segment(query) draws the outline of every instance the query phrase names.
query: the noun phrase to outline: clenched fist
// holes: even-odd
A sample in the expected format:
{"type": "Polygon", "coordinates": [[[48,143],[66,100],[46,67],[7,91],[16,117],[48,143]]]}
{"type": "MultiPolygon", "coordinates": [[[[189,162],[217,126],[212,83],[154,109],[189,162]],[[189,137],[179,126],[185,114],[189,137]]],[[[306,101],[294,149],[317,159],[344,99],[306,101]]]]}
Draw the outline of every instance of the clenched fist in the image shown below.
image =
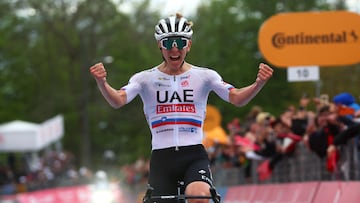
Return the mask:
{"type": "Polygon", "coordinates": [[[257,80],[256,81],[261,84],[265,83],[268,80],[272,77],[273,73],[273,69],[269,66],[267,64],[261,63],[260,62],[259,69],[257,76],[257,80]]]}
{"type": "Polygon", "coordinates": [[[105,82],[106,80],[107,73],[105,68],[103,64],[102,63],[98,63],[90,67],[90,72],[97,82],[105,82]]]}

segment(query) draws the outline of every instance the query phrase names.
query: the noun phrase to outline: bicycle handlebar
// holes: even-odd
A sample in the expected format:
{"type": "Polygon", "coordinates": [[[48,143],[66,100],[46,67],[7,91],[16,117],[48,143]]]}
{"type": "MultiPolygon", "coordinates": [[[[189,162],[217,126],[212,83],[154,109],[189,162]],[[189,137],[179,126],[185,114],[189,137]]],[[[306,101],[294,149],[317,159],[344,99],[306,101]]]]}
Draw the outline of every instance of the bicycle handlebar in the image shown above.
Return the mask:
{"type": "Polygon", "coordinates": [[[152,203],[157,200],[172,199],[178,200],[179,202],[183,200],[190,199],[212,199],[214,203],[220,203],[221,197],[216,191],[217,190],[213,187],[210,188],[210,192],[211,196],[191,196],[182,194],[172,195],[168,195],[152,196],[152,191],[153,193],[154,188],[150,186],[148,186],[148,188],[143,199],[143,203],[152,203]]]}

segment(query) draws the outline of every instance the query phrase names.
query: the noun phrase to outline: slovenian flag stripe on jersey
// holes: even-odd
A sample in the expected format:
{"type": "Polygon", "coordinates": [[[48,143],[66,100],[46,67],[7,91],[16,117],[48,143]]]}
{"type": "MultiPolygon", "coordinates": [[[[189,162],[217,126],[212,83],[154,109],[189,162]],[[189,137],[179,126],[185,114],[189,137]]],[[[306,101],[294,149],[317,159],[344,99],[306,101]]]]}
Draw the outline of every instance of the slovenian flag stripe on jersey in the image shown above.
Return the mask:
{"type": "Polygon", "coordinates": [[[152,128],[155,128],[161,126],[168,125],[181,124],[192,125],[197,127],[201,127],[202,122],[198,120],[186,118],[174,118],[170,119],[165,118],[158,120],[151,123],[152,128]]]}

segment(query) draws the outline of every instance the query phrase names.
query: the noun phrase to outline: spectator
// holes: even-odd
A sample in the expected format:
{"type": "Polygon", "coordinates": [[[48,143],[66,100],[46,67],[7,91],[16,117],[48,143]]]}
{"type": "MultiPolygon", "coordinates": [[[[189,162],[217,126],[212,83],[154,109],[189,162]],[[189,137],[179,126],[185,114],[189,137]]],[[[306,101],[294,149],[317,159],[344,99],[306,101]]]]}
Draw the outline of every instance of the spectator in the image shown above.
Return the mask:
{"type": "Polygon", "coordinates": [[[272,126],[270,125],[274,120],[276,118],[267,112],[262,112],[257,115],[256,120],[252,125],[256,130],[253,131],[252,136],[255,136],[255,143],[258,148],[254,147],[243,147],[243,151],[246,155],[246,158],[253,160],[260,160],[264,161],[265,160],[264,164],[267,164],[263,168],[267,170],[258,170],[260,177],[260,179],[264,179],[268,177],[272,173],[268,165],[268,160],[274,156],[278,153],[278,148],[277,143],[274,136],[272,126]]]}
{"type": "Polygon", "coordinates": [[[262,108],[259,106],[253,106],[250,111],[245,117],[244,121],[242,125],[243,128],[246,129],[250,128],[250,125],[256,121],[256,118],[259,113],[262,112],[262,108]]]}
{"type": "Polygon", "coordinates": [[[338,113],[342,116],[347,116],[351,118],[352,119],[356,118],[360,118],[360,105],[357,103],[356,102],[354,96],[349,93],[345,92],[338,94],[333,98],[333,103],[337,106],[338,110],[338,113]]]}
{"type": "Polygon", "coordinates": [[[9,195],[14,194],[16,193],[16,189],[13,172],[10,169],[10,168],[5,165],[0,163],[0,196],[3,195],[9,195]]]}
{"type": "MultiPolygon", "coordinates": [[[[347,143],[347,141],[356,136],[355,143],[358,155],[359,158],[360,154],[360,141],[359,137],[360,133],[360,106],[355,100],[354,96],[347,92],[342,92],[333,97],[333,101],[336,106],[336,110],[335,110],[338,114],[338,120],[346,125],[346,129],[344,130],[336,136],[333,143],[329,145],[327,152],[329,156],[334,156],[337,150],[336,148],[347,143]]],[[[360,157],[359,160],[360,162],[360,157]]]]}
{"type": "Polygon", "coordinates": [[[327,169],[328,171],[333,172],[335,169],[335,164],[338,159],[338,152],[332,156],[328,157],[327,154],[327,148],[333,144],[336,135],[338,135],[343,128],[342,124],[338,122],[336,113],[334,111],[330,106],[323,106],[318,113],[315,120],[315,128],[313,128],[313,132],[310,132],[309,137],[309,145],[310,149],[314,152],[321,158],[328,158],[327,169]]]}

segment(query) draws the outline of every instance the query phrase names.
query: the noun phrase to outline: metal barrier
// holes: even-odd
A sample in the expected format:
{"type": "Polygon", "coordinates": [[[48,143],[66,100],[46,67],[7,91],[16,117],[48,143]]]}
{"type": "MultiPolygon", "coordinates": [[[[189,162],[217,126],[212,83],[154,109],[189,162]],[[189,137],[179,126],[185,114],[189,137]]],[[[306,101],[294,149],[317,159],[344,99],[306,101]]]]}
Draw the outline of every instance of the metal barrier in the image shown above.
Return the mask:
{"type": "Polygon", "coordinates": [[[296,148],[296,150],[292,156],[284,156],[280,162],[276,164],[271,176],[267,181],[259,181],[257,172],[257,168],[262,161],[251,161],[251,176],[247,178],[245,175],[245,169],[242,167],[234,167],[225,169],[220,166],[215,165],[212,170],[215,184],[216,187],[250,184],[288,183],[293,182],[316,181],[323,181],[342,180],[346,181],[355,180],[360,180],[359,150],[355,148],[354,140],[350,140],[348,144],[340,148],[340,158],[336,172],[329,172],[326,167],[326,158],[322,159],[318,157],[315,153],[309,150],[303,143],[299,143],[296,148]]]}

